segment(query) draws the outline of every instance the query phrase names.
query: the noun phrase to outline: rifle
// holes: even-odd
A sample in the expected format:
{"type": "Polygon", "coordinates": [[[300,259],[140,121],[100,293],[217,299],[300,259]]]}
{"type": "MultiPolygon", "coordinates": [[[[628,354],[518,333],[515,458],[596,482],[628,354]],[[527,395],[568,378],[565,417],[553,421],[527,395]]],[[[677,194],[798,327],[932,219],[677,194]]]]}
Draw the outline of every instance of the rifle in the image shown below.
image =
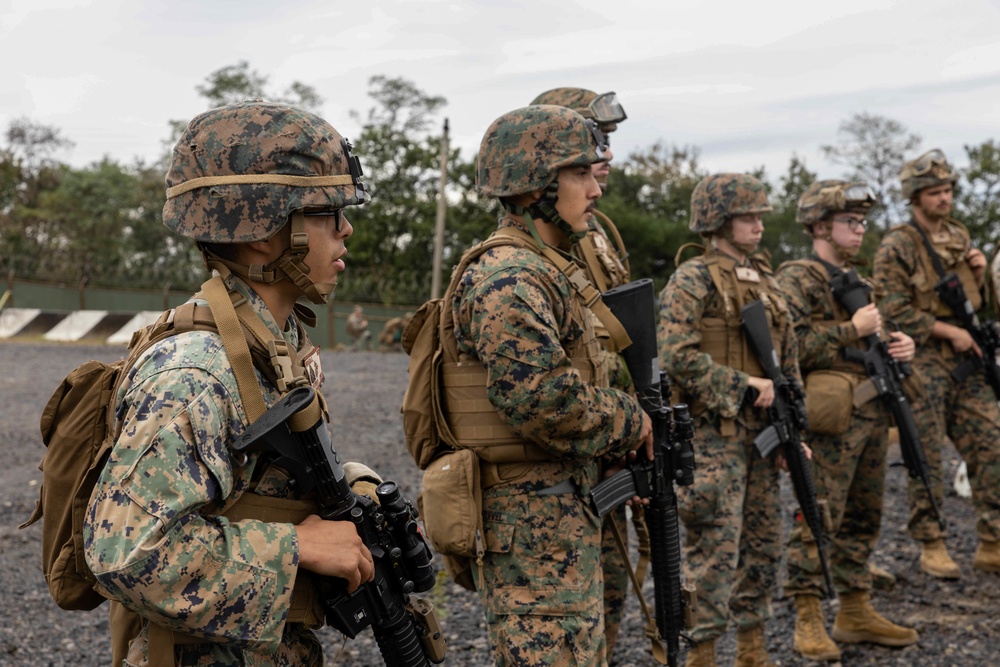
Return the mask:
{"type": "MultiPolygon", "coordinates": [[[[900,448],[904,463],[911,478],[920,480],[925,488],[935,516],[941,528],[945,529],[945,522],[931,489],[929,467],[911,406],[903,389],[903,379],[911,373],[909,364],[896,361],[889,353],[887,345],[877,333],[864,337],[868,347],[867,352],[853,347],[842,347],[842,354],[845,359],[862,364],[879,397],[890,411],[899,433],[900,448]]],[[[871,287],[862,281],[855,270],[841,271],[831,278],[830,285],[835,300],[852,316],[856,311],[869,304],[871,287]]]]}
{"type": "Polygon", "coordinates": [[[749,344],[759,361],[767,378],[773,382],[775,397],[767,412],[771,424],[758,435],[754,442],[761,456],[766,458],[779,445],[783,446],[789,472],[802,515],[816,542],[827,591],[827,597],[832,599],[834,591],[825,551],[826,545],[822,515],[817,502],[815,486],[809,462],[802,444],[801,432],[809,429],[802,388],[794,378],[788,378],[781,371],[779,359],[772,342],[764,306],[759,299],[744,306],[741,312],[742,322],[749,344]]]}
{"type": "Polygon", "coordinates": [[[687,602],[681,580],[681,549],[677,500],[673,484],[692,485],[694,468],[693,429],[686,405],[679,404],[670,409],[667,405],[667,384],[661,379],[657,351],[653,281],[644,279],[613,288],[602,295],[604,301],[628,333],[633,343],[621,352],[632,378],[640,404],[653,422],[654,455],[651,461],[640,451],[627,468],[594,486],[591,492],[591,504],[597,514],[603,516],[635,495],[651,501],[645,511],[650,537],[650,559],[654,580],[655,617],[657,629],[667,648],[667,665],[676,667],[687,602]]]}
{"type": "Polygon", "coordinates": [[[935,291],[940,299],[959,319],[963,328],[968,332],[982,352],[982,356],[967,353],[964,359],[950,374],[957,383],[963,382],[978,366],[982,369],[989,384],[992,388],[996,398],[1000,400],[1000,369],[996,362],[997,351],[1000,347],[1000,335],[995,321],[980,321],[965,293],[960,278],[954,273],[949,273],[941,278],[935,285],[935,291]]]}
{"type": "Polygon", "coordinates": [[[370,625],[385,663],[388,667],[425,667],[444,660],[445,641],[432,605],[422,598],[410,597],[410,593],[430,590],[435,582],[431,553],[418,528],[416,511],[394,482],[385,481],[376,488],[378,505],[370,498],[352,492],[333,446],[314,390],[310,387],[299,387],[289,392],[247,429],[234,448],[236,452],[257,451],[275,455],[275,464],[289,471],[300,494],[315,493],[323,519],[351,521],[374,558],[375,578],[348,594],[345,580],[329,577],[323,579],[323,603],[327,623],[351,638],[370,625]]]}

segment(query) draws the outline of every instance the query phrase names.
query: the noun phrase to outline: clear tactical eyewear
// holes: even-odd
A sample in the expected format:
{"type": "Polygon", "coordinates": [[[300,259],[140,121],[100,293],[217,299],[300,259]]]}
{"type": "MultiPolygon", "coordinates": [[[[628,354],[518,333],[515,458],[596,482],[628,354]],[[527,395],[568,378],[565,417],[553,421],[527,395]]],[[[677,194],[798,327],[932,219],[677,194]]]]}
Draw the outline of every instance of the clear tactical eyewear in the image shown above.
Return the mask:
{"type": "Polygon", "coordinates": [[[599,95],[590,102],[588,108],[596,122],[601,124],[610,123],[618,123],[624,121],[627,117],[626,113],[617,99],[616,93],[614,91],[605,93],[599,95]]]}
{"type": "Polygon", "coordinates": [[[920,156],[909,165],[909,170],[912,176],[916,177],[925,175],[931,172],[935,165],[940,166],[947,166],[947,159],[943,152],[939,149],[933,149],[920,156]]]}

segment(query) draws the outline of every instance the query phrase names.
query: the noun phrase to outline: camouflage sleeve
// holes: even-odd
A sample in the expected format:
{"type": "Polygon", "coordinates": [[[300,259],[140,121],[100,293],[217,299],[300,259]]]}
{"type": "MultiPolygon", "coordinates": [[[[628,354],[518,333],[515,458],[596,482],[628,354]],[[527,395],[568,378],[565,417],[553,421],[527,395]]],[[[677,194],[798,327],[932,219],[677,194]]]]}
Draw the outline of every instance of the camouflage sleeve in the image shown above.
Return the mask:
{"type": "Polygon", "coordinates": [[[789,312],[782,343],[782,348],[781,352],[782,360],[782,373],[787,377],[794,378],[798,383],[800,387],[804,387],[799,358],[800,360],[799,341],[794,329],[792,316],[789,312]]]}
{"type": "Polygon", "coordinates": [[[879,307],[884,317],[896,321],[903,332],[912,337],[918,346],[924,345],[930,337],[936,319],[933,314],[917,308],[911,277],[917,271],[917,250],[903,232],[889,233],[884,237],[876,252],[873,267],[873,277],[875,281],[879,307]]]}
{"type": "Polygon", "coordinates": [[[235,483],[228,443],[244,428],[234,402],[234,390],[205,369],[177,366],[162,368],[162,355],[156,355],[137,372],[124,404],[123,428],[92,496],[84,529],[86,560],[102,586],[115,598],[147,618],[176,631],[236,644],[255,651],[273,652],[279,648],[297,567],[298,549],[294,525],[247,520],[235,522],[216,516],[204,516],[197,511],[209,503],[231,497],[235,483]]]}
{"type": "Polygon", "coordinates": [[[488,397],[508,426],[522,437],[562,456],[588,460],[604,456],[620,457],[638,443],[642,421],[641,409],[634,398],[616,389],[601,388],[584,381],[574,368],[561,343],[569,313],[568,297],[560,294],[550,277],[521,266],[497,270],[464,292],[461,307],[470,313],[470,337],[475,343],[476,354],[488,372],[488,397]]]}
{"type": "Polygon", "coordinates": [[[807,371],[830,368],[839,357],[841,348],[856,342],[858,338],[856,329],[849,321],[831,326],[822,326],[815,324],[812,315],[817,314],[824,319],[833,317],[834,308],[825,285],[819,282],[805,266],[785,265],[778,272],[777,279],[788,306],[798,346],[798,359],[800,366],[807,371]]]}
{"type": "Polygon", "coordinates": [[[710,410],[725,418],[734,418],[739,411],[748,385],[746,373],[717,363],[706,353],[701,352],[701,324],[706,302],[716,291],[707,269],[693,261],[683,263],[672,276],[659,296],[658,344],[661,365],[682,390],[694,399],[704,400],[710,410]]]}

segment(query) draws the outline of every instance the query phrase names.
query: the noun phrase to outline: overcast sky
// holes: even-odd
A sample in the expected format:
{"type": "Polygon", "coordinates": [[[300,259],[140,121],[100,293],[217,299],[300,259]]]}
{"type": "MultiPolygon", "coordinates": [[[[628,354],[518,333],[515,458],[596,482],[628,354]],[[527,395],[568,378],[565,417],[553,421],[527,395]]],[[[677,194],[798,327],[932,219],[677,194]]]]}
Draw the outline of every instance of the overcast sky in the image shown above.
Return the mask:
{"type": "Polygon", "coordinates": [[[764,164],[772,181],[784,172],[794,152],[823,177],[842,175],[843,168],[824,161],[818,147],[835,141],[839,124],[861,110],[898,120],[923,138],[922,148],[941,147],[958,163],[964,163],[962,146],[1000,137],[1000,0],[689,1],[577,0],[395,0],[363,2],[288,0],[0,0],[0,130],[19,117],[59,128],[76,147],[61,158],[80,167],[106,156],[127,163],[137,156],[151,161],[161,153],[170,119],[190,119],[207,105],[194,89],[212,71],[244,60],[270,80],[269,89],[280,92],[295,80],[312,85],[325,100],[321,114],[349,138],[359,132],[347,111],[369,109],[368,80],[372,75],[405,76],[427,94],[444,96],[448,102],[438,122],[449,117],[453,143],[471,157],[489,123],[501,113],[526,104],[542,91],[563,85],[617,92],[629,116],[612,139],[619,156],[657,142],[700,147],[702,165],[711,171],[742,171],[764,164]]]}

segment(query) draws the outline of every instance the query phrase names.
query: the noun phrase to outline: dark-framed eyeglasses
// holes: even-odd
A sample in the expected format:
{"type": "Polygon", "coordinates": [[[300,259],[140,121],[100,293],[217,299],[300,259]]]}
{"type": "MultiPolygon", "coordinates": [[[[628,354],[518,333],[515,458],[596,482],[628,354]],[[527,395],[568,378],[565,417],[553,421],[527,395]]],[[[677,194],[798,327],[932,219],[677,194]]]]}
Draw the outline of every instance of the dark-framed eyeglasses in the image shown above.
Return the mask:
{"type": "Polygon", "coordinates": [[[304,217],[334,217],[334,226],[336,233],[341,233],[345,218],[343,209],[316,209],[312,210],[306,210],[302,213],[304,217]]]}
{"type": "Polygon", "coordinates": [[[855,232],[859,230],[866,231],[868,227],[868,221],[863,218],[859,219],[846,217],[833,217],[831,221],[847,224],[852,232],[855,232]]]}

